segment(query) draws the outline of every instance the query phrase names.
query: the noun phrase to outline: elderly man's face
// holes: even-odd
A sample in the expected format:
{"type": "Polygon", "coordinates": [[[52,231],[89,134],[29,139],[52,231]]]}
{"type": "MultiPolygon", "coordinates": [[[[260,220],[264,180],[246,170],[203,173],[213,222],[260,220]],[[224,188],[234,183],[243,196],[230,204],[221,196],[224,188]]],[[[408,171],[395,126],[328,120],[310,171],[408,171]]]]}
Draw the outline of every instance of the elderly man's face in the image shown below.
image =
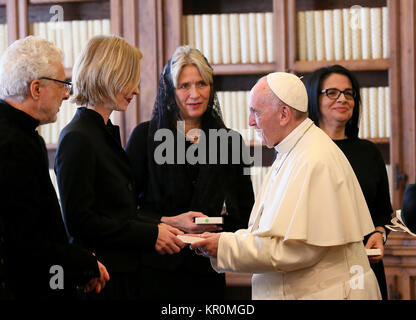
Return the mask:
{"type": "MultiPolygon", "coordinates": [[[[42,80],[42,85],[43,89],[41,98],[38,105],[38,119],[40,122],[40,124],[44,124],[54,122],[57,120],[57,114],[62,103],[62,101],[68,99],[69,95],[64,84],[55,81],[47,80],[42,80]]],[[[58,72],[56,80],[65,81],[65,74],[63,66],[60,62],[57,66],[58,68],[58,72]]]]}
{"type": "Polygon", "coordinates": [[[263,144],[270,148],[272,148],[280,142],[279,127],[279,108],[273,105],[269,94],[265,94],[266,90],[269,90],[266,81],[259,81],[250,93],[249,116],[249,125],[254,127],[263,144]]]}

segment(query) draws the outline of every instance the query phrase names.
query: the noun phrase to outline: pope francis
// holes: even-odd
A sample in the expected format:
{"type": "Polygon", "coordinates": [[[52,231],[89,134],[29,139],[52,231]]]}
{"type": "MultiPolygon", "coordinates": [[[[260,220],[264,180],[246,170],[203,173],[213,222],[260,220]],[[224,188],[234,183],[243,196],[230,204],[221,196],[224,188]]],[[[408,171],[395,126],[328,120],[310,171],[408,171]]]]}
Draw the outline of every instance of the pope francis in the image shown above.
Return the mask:
{"type": "Polygon", "coordinates": [[[375,230],[359,184],[349,163],[342,152],[307,116],[307,93],[302,81],[293,74],[275,72],[260,79],[250,92],[250,108],[249,125],[253,126],[265,145],[276,149],[277,156],[256,199],[250,218],[248,228],[231,233],[205,233],[202,240],[190,245],[198,253],[211,258],[212,267],[219,272],[238,272],[253,273],[252,284],[252,299],[381,299],[377,281],[369,263],[362,241],[364,236],[375,230]]]}

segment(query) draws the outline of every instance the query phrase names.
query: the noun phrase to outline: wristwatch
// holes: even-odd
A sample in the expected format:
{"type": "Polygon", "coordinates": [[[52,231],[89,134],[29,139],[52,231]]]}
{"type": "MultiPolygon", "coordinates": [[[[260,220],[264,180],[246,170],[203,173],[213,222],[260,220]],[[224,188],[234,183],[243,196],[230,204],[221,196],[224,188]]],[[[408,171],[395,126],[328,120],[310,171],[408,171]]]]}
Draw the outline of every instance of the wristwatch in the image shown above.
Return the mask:
{"type": "Polygon", "coordinates": [[[376,233],[380,233],[383,237],[383,245],[386,243],[387,239],[386,233],[382,231],[378,230],[377,230],[373,232],[376,233]]]}

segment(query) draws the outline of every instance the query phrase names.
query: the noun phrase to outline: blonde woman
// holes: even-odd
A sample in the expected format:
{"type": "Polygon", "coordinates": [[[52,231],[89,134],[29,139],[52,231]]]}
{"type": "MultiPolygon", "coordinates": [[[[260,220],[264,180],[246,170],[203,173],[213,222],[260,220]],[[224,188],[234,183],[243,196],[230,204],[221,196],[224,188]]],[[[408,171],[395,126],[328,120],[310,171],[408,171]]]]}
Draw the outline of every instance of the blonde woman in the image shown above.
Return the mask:
{"type": "Polygon", "coordinates": [[[119,128],[111,123],[110,116],[114,110],[125,111],[133,97],[139,93],[140,66],[141,52],[117,36],[96,36],[89,41],[78,58],[73,70],[74,95],[72,101],[81,106],[70,123],[62,130],[58,144],[55,167],[62,204],[63,214],[67,229],[74,242],[79,243],[93,251],[106,265],[110,274],[111,280],[98,298],[111,299],[133,299],[139,296],[140,285],[138,279],[140,268],[139,254],[141,250],[156,251],[160,254],[171,254],[179,252],[184,245],[175,235],[183,233],[156,220],[138,220],[137,213],[135,184],[132,170],[120,142],[119,128]]]}

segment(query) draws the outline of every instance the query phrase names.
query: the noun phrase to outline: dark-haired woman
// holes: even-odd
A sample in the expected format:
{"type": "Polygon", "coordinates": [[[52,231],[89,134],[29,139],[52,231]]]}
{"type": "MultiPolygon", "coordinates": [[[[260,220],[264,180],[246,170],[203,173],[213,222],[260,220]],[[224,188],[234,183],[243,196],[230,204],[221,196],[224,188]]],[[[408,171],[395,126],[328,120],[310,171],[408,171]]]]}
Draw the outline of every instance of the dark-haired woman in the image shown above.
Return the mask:
{"type": "Polygon", "coordinates": [[[381,255],[369,257],[372,268],[376,275],[383,299],[387,299],[387,288],[383,262],[384,246],[386,239],[386,230],[384,226],[390,222],[390,218],[393,210],[390,200],[388,179],[384,161],[380,152],[375,144],[369,141],[358,138],[360,110],[360,89],[357,79],[349,70],[339,65],[336,65],[315,70],[305,82],[308,93],[309,101],[308,108],[309,116],[314,122],[318,126],[329,135],[343,152],[349,161],[357,177],[369,208],[376,231],[365,237],[364,242],[366,249],[377,248],[381,250],[381,255]]]}
{"type": "MultiPolygon", "coordinates": [[[[205,57],[197,50],[183,45],[177,49],[165,67],[160,77],[158,94],[150,121],[139,124],[133,132],[126,146],[126,151],[133,167],[137,185],[139,212],[148,218],[156,219],[175,227],[187,233],[200,233],[220,230],[233,231],[247,226],[250,212],[254,202],[254,196],[251,181],[242,158],[245,151],[245,146],[240,135],[226,128],[221,117],[220,107],[213,86],[213,72],[205,57]],[[224,220],[223,226],[194,224],[194,217],[220,216],[222,212],[224,220]],[[224,139],[212,137],[213,131],[217,133],[224,139]]],[[[146,299],[223,299],[225,291],[225,274],[217,274],[212,268],[208,260],[196,255],[190,250],[184,250],[174,257],[169,257],[151,253],[142,255],[143,275],[141,283],[146,299]]]]}

